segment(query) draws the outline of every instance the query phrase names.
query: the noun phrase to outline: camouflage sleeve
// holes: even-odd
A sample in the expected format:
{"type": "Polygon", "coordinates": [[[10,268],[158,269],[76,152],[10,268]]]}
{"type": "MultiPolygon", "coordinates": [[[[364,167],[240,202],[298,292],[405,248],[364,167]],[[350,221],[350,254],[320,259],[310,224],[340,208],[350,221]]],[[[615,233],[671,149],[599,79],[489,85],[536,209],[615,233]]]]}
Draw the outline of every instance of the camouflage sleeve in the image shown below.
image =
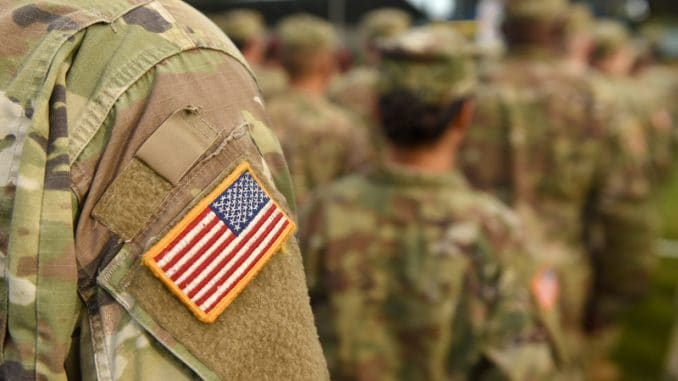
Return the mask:
{"type": "Polygon", "coordinates": [[[468,131],[459,154],[459,160],[461,168],[473,186],[484,191],[497,195],[503,202],[512,202],[514,194],[513,187],[513,174],[511,146],[509,115],[498,91],[485,88],[481,88],[478,92],[476,103],[477,107],[472,124],[468,131]]]}
{"type": "MultiPolygon", "coordinates": [[[[91,335],[93,344],[81,347],[81,353],[95,361],[94,369],[114,369],[115,379],[143,379],[161,377],[180,379],[198,376],[207,379],[327,379],[326,368],[315,330],[297,244],[290,235],[278,239],[269,261],[249,275],[246,286],[234,295],[235,299],[210,323],[199,320],[200,313],[176,291],[177,281],[168,281],[143,258],[187,223],[196,209],[224,186],[232,187],[239,169],[246,165],[247,175],[255,179],[264,193],[286,213],[291,214],[289,188],[285,163],[276,140],[266,126],[267,117],[253,81],[246,69],[226,54],[207,50],[191,50],[163,61],[126,91],[118,101],[106,125],[88,146],[74,166],[78,180],[75,186],[81,205],[77,234],[80,262],[84,264],[80,279],[92,279],[95,289],[83,289],[89,313],[83,323],[86,337],[91,335]],[[165,163],[186,163],[185,158],[193,158],[187,166],[166,166],[165,163]]],[[[188,253],[210,255],[199,267],[192,265],[185,271],[208,271],[222,255],[214,245],[226,238],[227,234],[216,236],[209,230],[200,235],[211,239],[186,241],[188,253]]],[[[242,189],[237,198],[247,197],[247,190],[242,189]]],[[[206,276],[217,277],[221,274],[213,271],[206,276]]],[[[225,215],[225,221],[236,221],[225,215]]]]}
{"type": "Polygon", "coordinates": [[[649,285],[649,279],[656,260],[655,243],[657,236],[657,216],[651,201],[651,183],[648,162],[647,142],[643,133],[637,131],[636,125],[628,120],[608,116],[611,109],[601,104],[597,119],[607,130],[597,171],[597,179],[591,195],[588,220],[585,228],[588,233],[588,245],[592,256],[593,274],[593,289],[586,320],[590,329],[600,328],[618,317],[625,307],[645,293],[649,285]]]}
{"type": "Polygon", "coordinates": [[[468,290],[463,305],[467,312],[464,316],[479,345],[480,357],[471,363],[471,379],[506,379],[519,380],[542,379],[552,376],[555,372],[555,362],[546,331],[540,322],[534,301],[531,296],[528,286],[536,271],[520,232],[517,217],[496,203],[487,203],[495,206],[483,217],[488,219],[482,222],[484,239],[479,245],[472,258],[471,271],[467,279],[468,290]]]}

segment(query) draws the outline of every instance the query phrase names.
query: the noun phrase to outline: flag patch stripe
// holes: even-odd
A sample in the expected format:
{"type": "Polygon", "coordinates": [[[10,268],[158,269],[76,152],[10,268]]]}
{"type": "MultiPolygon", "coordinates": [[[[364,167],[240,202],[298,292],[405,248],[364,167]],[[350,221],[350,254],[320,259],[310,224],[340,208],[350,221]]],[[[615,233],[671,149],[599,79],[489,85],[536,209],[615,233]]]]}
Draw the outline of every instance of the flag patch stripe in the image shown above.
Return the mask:
{"type": "Polygon", "coordinates": [[[255,253],[251,256],[247,257],[247,261],[243,264],[219,287],[218,294],[214,295],[203,304],[200,306],[209,311],[215,306],[215,302],[222,296],[232,290],[235,284],[236,284],[254,267],[261,257],[261,256],[273,243],[276,234],[289,223],[286,221],[280,220],[277,225],[275,231],[271,232],[267,238],[265,247],[259,247],[255,249],[255,253]]]}
{"type": "Polygon", "coordinates": [[[243,263],[259,245],[264,243],[262,237],[266,237],[274,225],[283,216],[277,213],[272,215],[264,221],[261,227],[257,230],[256,237],[252,237],[253,240],[243,241],[248,243],[240,245],[237,252],[228,262],[225,266],[216,268],[217,272],[208,278],[206,278],[211,280],[205,284],[203,291],[195,295],[194,302],[204,308],[203,305],[210,296],[216,295],[218,285],[221,280],[229,276],[240,267],[243,263]],[[258,245],[252,245],[255,241],[258,245]]]}
{"type": "Polygon", "coordinates": [[[254,277],[294,231],[295,225],[271,197],[256,177],[248,163],[244,162],[240,165],[209,194],[200,201],[157,243],[143,255],[143,262],[191,311],[199,320],[209,323],[214,321],[254,277]]]}

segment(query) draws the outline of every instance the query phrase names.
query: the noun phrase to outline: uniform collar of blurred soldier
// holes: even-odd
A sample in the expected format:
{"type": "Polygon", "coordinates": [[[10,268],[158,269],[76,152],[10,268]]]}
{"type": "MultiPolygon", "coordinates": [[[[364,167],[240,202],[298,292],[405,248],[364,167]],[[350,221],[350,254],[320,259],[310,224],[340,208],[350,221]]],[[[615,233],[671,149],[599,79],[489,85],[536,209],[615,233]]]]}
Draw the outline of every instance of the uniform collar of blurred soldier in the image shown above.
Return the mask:
{"type": "Polygon", "coordinates": [[[406,147],[392,144],[387,141],[386,145],[387,149],[387,153],[386,162],[423,173],[440,174],[448,173],[456,170],[456,159],[459,148],[465,136],[472,119],[475,108],[475,101],[467,99],[464,103],[458,115],[454,120],[450,122],[448,127],[444,134],[436,141],[425,146],[417,147],[406,147]]]}
{"type": "Polygon", "coordinates": [[[392,162],[380,162],[376,165],[366,172],[369,179],[381,184],[396,185],[400,187],[431,188],[438,188],[443,187],[447,188],[462,189],[470,187],[467,181],[460,171],[456,170],[449,171],[442,173],[424,172],[392,162]]]}

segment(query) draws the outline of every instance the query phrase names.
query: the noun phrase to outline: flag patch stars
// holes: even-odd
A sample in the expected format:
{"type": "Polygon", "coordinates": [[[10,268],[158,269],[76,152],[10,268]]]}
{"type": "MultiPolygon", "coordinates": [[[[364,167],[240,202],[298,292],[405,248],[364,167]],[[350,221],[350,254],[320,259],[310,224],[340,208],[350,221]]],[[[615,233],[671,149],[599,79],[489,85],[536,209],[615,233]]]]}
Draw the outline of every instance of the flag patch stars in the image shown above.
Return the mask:
{"type": "Polygon", "coordinates": [[[182,218],[170,231],[143,256],[143,262],[193,313],[201,322],[212,323],[219,316],[281,247],[295,229],[294,223],[267,193],[261,183],[255,176],[249,164],[244,162],[182,218]]]}

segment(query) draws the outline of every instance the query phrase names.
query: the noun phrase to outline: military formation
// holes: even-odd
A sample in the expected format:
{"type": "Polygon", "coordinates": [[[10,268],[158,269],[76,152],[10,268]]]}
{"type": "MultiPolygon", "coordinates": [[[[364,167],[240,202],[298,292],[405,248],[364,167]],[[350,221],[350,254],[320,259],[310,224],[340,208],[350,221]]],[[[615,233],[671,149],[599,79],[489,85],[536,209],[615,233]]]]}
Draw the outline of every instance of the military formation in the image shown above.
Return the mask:
{"type": "MultiPolygon", "coordinates": [[[[563,0],[506,0],[501,28],[505,47],[501,56],[477,46],[461,23],[420,23],[399,9],[379,9],[365,14],[358,28],[356,62],[348,62],[340,31],[323,19],[307,14],[288,15],[269,30],[262,15],[248,8],[205,16],[178,1],[0,2],[0,33],[14,38],[0,45],[0,333],[0,380],[184,380],[618,380],[623,376],[611,358],[624,314],[647,294],[655,267],[660,221],[653,200],[678,163],[678,66],[662,50],[653,30],[638,38],[620,21],[596,19],[588,7],[563,0]]],[[[665,380],[678,380],[678,315],[667,359],[665,380]]]]}

